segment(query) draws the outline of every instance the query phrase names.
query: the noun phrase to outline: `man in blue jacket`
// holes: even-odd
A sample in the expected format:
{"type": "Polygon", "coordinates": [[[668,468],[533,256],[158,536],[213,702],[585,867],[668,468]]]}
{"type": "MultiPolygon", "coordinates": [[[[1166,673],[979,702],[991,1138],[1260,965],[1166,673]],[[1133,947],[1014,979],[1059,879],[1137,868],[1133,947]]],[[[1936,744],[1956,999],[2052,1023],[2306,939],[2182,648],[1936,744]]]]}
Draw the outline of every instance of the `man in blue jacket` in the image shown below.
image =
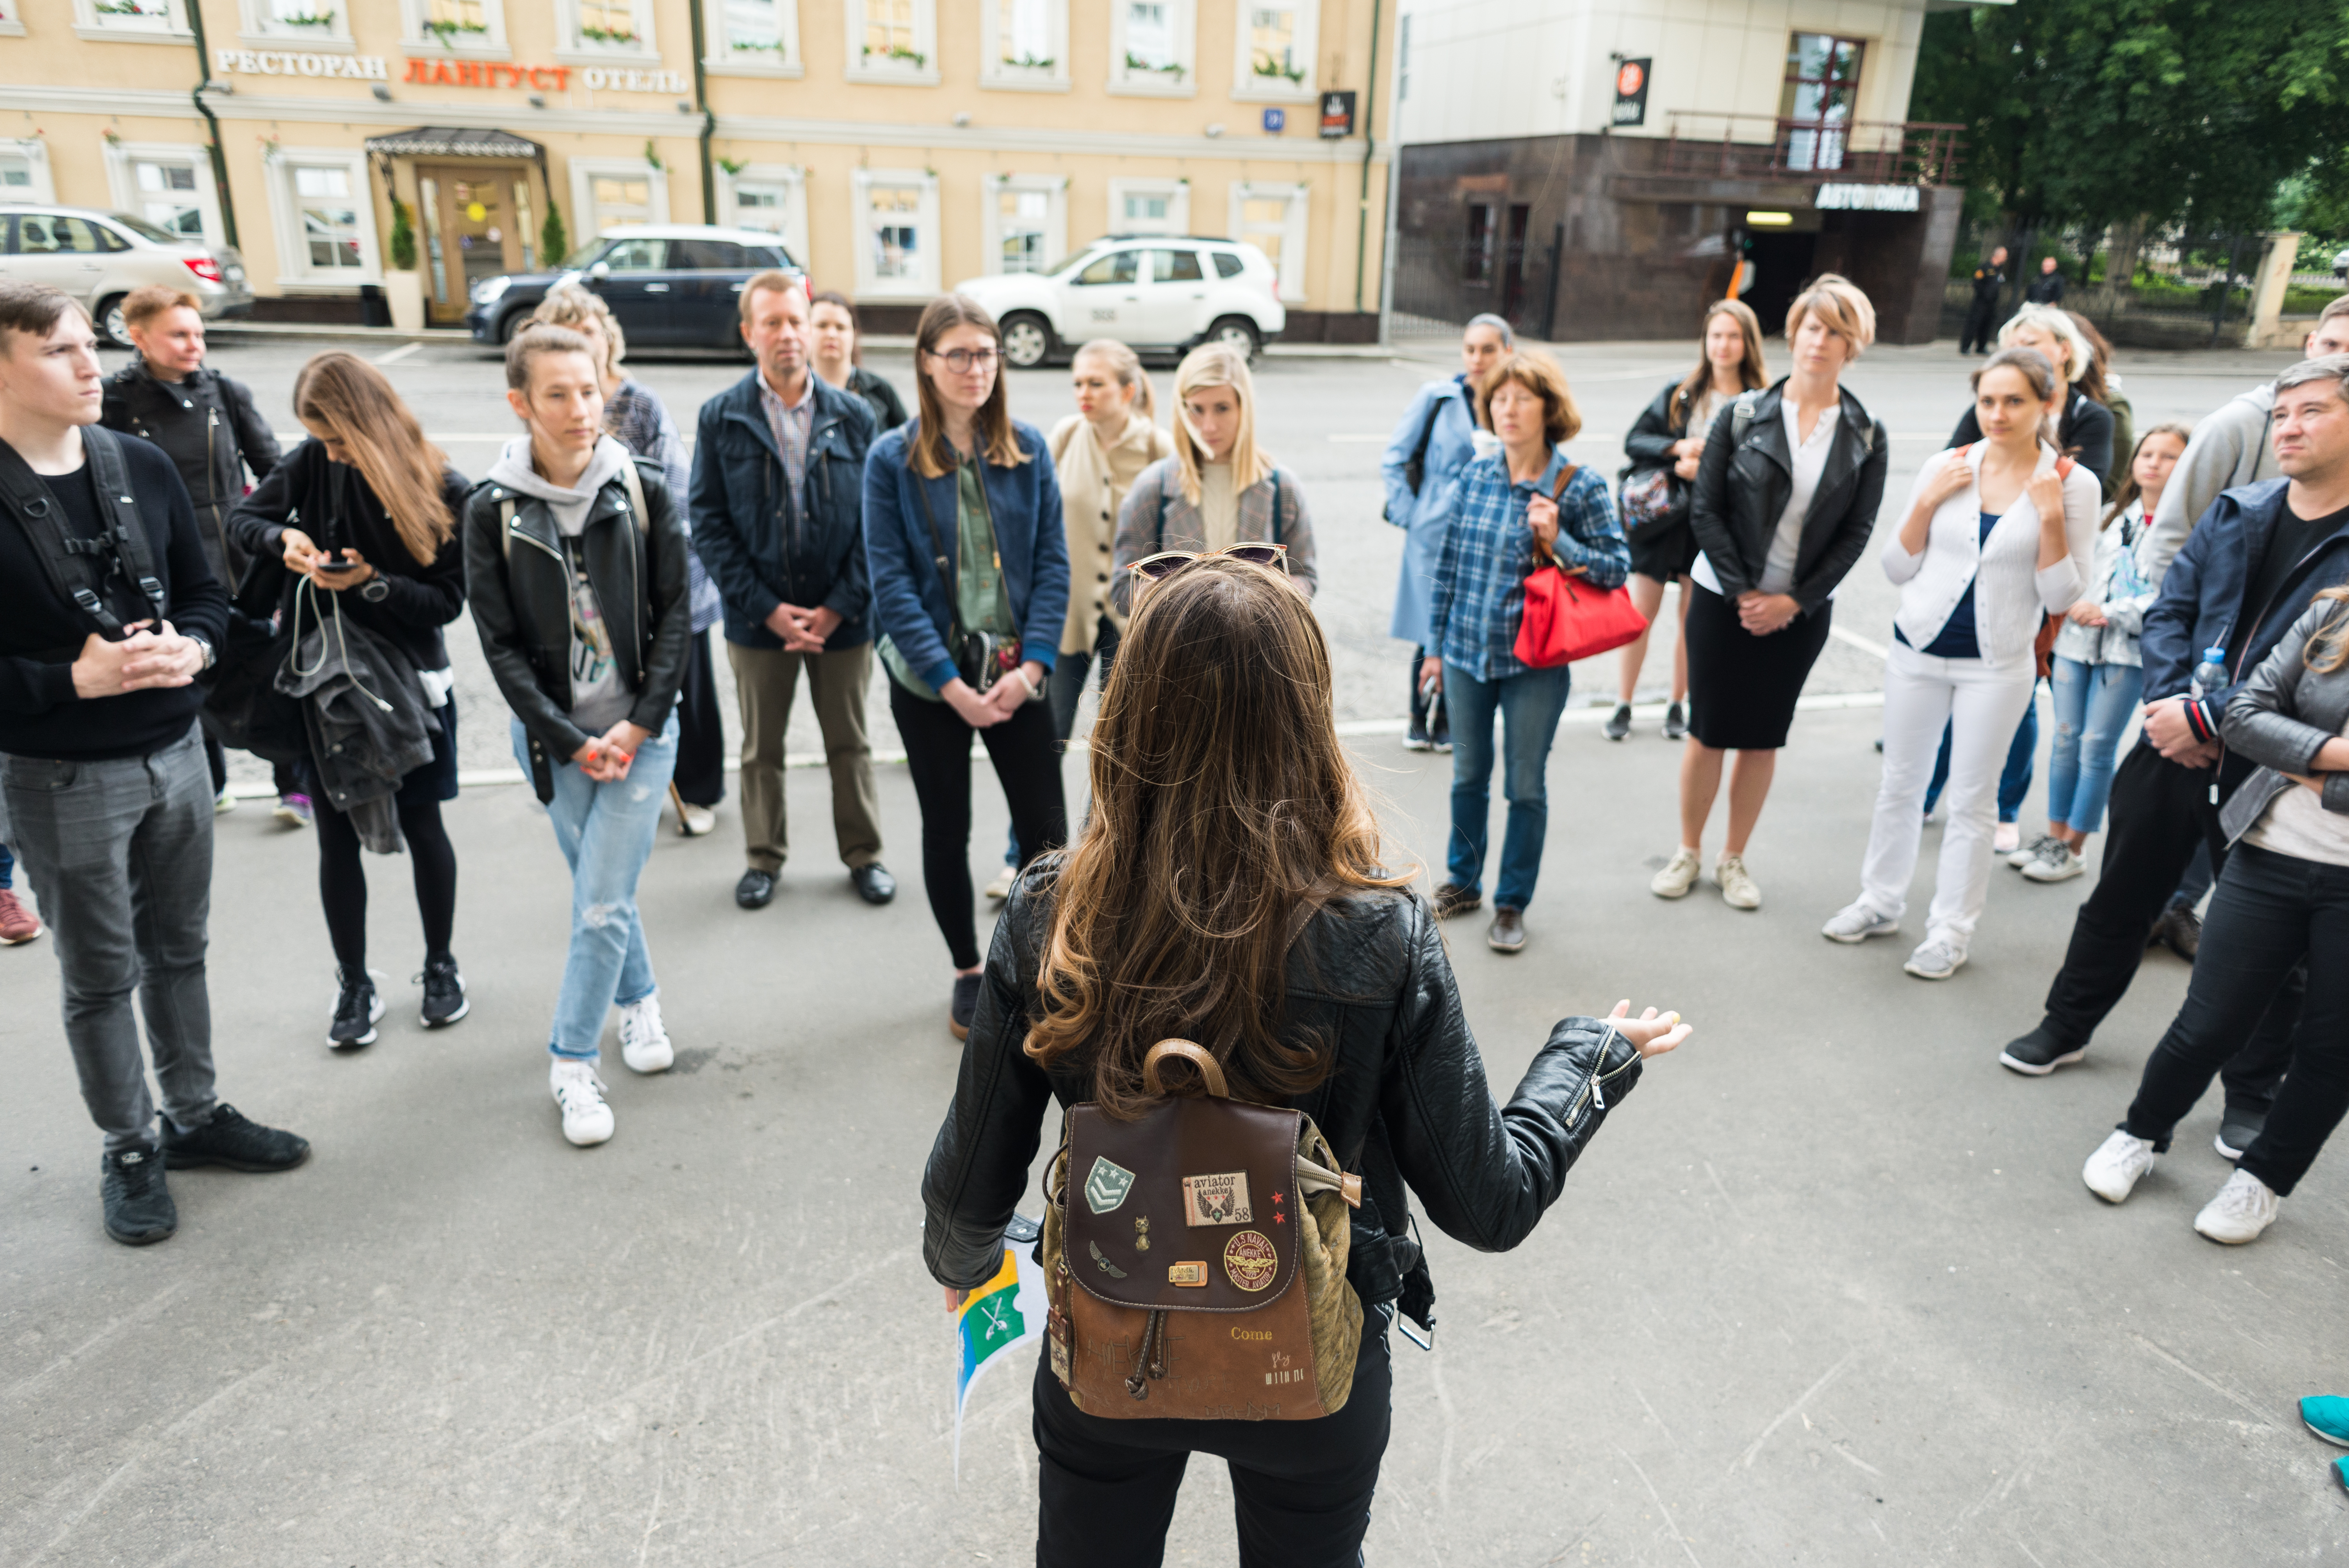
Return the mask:
{"type": "MultiPolygon", "coordinates": [[[[2000,1061],[2016,1071],[2038,1077],[2083,1057],[2089,1037],[2132,982],[2150,928],[2200,841],[2220,863],[2227,848],[2218,824],[2220,804],[2254,769],[2225,751],[2219,738],[2220,719],[2239,684],[2269,653],[2321,590],[2349,581],[2349,354],[2305,360],[2276,378],[2272,440],[2277,467],[2286,477],[2225,490],[2204,514],[2169,567],[2141,634],[2146,702],[2142,738],[2115,775],[2109,833],[2097,886],[2079,911],[2064,964],[2051,987],[2041,1025],[2005,1047],[2000,1061]],[[2227,680],[2216,689],[2193,693],[2193,672],[2211,648],[2222,649],[2227,680]]],[[[2279,994],[2256,1037],[2224,1072],[2228,1099],[2218,1143],[2221,1153],[2232,1159],[2256,1137],[2288,1057],[2301,998],[2296,985],[2279,994]]]]}
{"type": "Polygon", "coordinates": [[[872,669],[871,590],[862,529],[863,467],[875,431],[873,415],[862,397],[830,387],[812,372],[808,353],[809,303],[803,278],[777,270],[752,277],[741,295],[741,333],[758,362],[751,374],[700,407],[690,490],[695,548],[724,601],[724,642],[736,681],[743,734],[740,789],[748,864],[734,892],[746,910],[766,906],[788,851],[783,781],[784,738],[799,676],[803,666],[830,766],[837,849],[859,896],[876,905],[893,899],[896,884],[881,862],[882,838],[864,708],[872,669]]]}

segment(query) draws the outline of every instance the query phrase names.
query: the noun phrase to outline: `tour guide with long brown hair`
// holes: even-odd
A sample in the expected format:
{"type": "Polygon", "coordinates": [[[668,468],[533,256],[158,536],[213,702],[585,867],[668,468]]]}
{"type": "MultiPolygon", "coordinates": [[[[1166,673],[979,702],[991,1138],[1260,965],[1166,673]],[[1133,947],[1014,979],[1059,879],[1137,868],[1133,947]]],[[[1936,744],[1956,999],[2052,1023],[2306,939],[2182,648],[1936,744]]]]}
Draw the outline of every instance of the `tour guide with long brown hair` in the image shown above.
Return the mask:
{"type": "MultiPolygon", "coordinates": [[[[1109,1419],[1078,1409],[1043,1359],[1032,1395],[1040,1461],[1040,1565],[1157,1563],[1189,1452],[1215,1453],[1229,1461],[1245,1566],[1356,1563],[1389,1429],[1391,1377],[1385,1335],[1404,1274],[1425,1275],[1409,1229],[1406,1181],[1441,1229],[1481,1251],[1514,1248],[1532,1231],[1599,1124],[1639,1078],[1638,1059],[1675,1047],[1690,1032],[1675,1016],[1570,1017],[1556,1025],[1505,1109],[1495,1109],[1433,915],[1384,863],[1377,826],[1334,731],[1328,644],[1305,598],[1265,566],[1206,557],[1143,591],[1091,738],[1091,814],[1074,848],[1035,862],[1016,885],[996,932],[957,1086],[925,1174],[926,1262],[952,1305],[995,1273],[1050,1103],[1093,1102],[1122,1121],[1139,1109],[1149,1047],[1179,1037],[1211,1049],[1237,1099],[1307,1111],[1362,1187],[1345,1274],[1364,1312],[1350,1393],[1336,1412],[1304,1420],[1109,1419]]],[[[1181,1261],[1182,1218],[1159,1217],[1166,1260],[1181,1261]]],[[[1166,1351],[1166,1377],[1183,1377],[1183,1338],[1166,1351]]]]}

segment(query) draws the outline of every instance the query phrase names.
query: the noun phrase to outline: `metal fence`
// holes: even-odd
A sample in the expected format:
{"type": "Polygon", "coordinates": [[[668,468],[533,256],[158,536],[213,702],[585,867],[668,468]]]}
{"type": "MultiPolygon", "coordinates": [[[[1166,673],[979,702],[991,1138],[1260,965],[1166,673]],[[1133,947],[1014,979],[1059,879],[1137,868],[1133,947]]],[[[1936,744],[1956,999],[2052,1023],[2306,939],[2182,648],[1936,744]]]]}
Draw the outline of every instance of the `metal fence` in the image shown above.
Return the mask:
{"type": "Polygon", "coordinates": [[[1715,179],[1831,178],[1862,184],[1958,184],[1965,126],[1931,122],[1805,120],[1761,115],[1675,111],[1667,118],[1667,137],[1653,172],[1671,177],[1715,179]]]}
{"type": "Polygon", "coordinates": [[[1537,236],[1496,230],[1482,239],[1441,240],[1426,235],[1398,235],[1395,240],[1395,265],[1388,331],[1397,339],[1454,336],[1469,318],[1483,312],[1499,315],[1522,334],[1539,338],[1550,337],[1555,318],[1555,284],[1561,258],[1562,234],[1537,236]]]}
{"type": "MultiPolygon", "coordinates": [[[[2009,282],[2000,304],[2002,317],[2023,302],[2027,286],[2041,275],[2043,258],[2053,255],[2064,280],[2062,305],[2089,318],[2116,345],[2149,347],[2213,346],[2240,342],[2251,321],[2254,280],[2269,241],[2258,232],[2108,230],[2013,231],[1970,223],[1962,226],[1954,251],[1943,312],[1944,331],[1956,335],[1972,301],[1971,271],[1996,245],[2004,244],[2010,252],[2009,282]]],[[[2323,288],[2327,274],[2310,274],[2323,288]]]]}

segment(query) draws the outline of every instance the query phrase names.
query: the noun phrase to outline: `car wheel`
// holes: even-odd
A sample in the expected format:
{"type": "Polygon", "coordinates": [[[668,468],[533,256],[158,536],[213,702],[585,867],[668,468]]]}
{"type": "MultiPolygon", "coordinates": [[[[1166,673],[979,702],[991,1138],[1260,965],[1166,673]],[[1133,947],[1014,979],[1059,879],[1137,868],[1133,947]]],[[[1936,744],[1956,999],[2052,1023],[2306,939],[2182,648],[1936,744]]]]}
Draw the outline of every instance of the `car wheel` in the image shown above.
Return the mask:
{"type": "Polygon", "coordinates": [[[1004,321],[1001,327],[1004,358],[1012,368],[1028,369],[1042,366],[1053,348],[1053,335],[1048,323],[1040,316],[1032,313],[1015,313],[1004,321]]]}
{"type": "Polygon", "coordinates": [[[508,313],[499,320],[496,334],[497,342],[502,346],[510,343],[518,330],[533,317],[533,310],[518,309],[508,313]]]}
{"type": "Polygon", "coordinates": [[[1244,317],[1229,316],[1216,320],[1206,335],[1206,341],[1231,348],[1251,362],[1257,357],[1260,348],[1260,336],[1255,325],[1244,317]]]}
{"type": "Polygon", "coordinates": [[[97,323],[101,333],[111,345],[120,347],[131,346],[123,309],[125,295],[118,294],[107,298],[101,302],[96,313],[97,323]]]}

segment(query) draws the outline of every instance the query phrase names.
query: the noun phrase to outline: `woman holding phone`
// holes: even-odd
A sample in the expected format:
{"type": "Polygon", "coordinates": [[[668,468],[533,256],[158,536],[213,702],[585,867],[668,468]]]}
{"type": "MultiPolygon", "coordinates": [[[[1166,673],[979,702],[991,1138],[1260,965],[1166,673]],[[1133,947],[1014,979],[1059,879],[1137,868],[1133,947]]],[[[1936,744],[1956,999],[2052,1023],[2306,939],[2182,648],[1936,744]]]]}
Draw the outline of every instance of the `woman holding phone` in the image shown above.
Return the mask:
{"type": "MultiPolygon", "coordinates": [[[[402,778],[394,803],[410,866],[423,938],[421,1023],[429,1029],[455,1023],[469,1012],[465,982],[451,950],[457,878],[456,854],[440,817],[440,806],[458,793],[454,678],[442,631],[464,608],[464,562],[455,524],[469,488],[378,369],[348,352],[329,352],[310,359],[295,380],[292,404],[307,435],[231,512],[228,529],[241,551],[282,560],[288,575],[279,607],[283,622],[332,615],[387,640],[409,658],[437,723],[431,761],[402,778]]],[[[367,961],[367,889],[358,831],[323,790],[313,800],[319,851],[319,892],[337,969],[337,992],[326,1043],[340,1051],[372,1044],[385,1005],[367,961]]]]}
{"type": "Polygon", "coordinates": [[[1009,416],[999,325],[978,303],[957,294],[932,300],[916,327],[917,418],[874,443],[864,469],[864,521],[880,654],[890,678],[890,700],[922,813],[925,889],[954,966],[948,1027],[957,1040],[968,1037],[981,975],[969,869],[971,733],[978,733],[1004,790],[1023,864],[1064,841],[1066,806],[1046,688],[1064,628],[1071,589],[1061,491],[1043,433],[1009,416]]]}

